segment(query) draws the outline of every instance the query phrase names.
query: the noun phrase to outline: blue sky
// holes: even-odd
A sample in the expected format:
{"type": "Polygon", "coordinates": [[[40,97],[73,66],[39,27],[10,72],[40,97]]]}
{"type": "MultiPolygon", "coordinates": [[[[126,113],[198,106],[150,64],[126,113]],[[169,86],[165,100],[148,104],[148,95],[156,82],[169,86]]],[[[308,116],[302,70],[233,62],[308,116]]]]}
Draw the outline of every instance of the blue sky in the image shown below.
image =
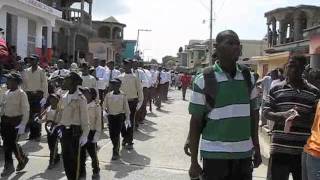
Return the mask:
{"type": "MultiPolygon", "coordinates": [[[[140,49],[145,52],[145,59],[156,58],[160,63],[162,57],[166,55],[171,55],[175,56],[180,46],[184,46],[191,39],[208,39],[209,35],[209,10],[210,0],[94,0],[93,13],[94,20],[102,20],[110,16],[114,16],[119,21],[127,25],[124,33],[125,39],[136,39],[137,35],[137,29],[145,28],[153,30],[150,32],[141,33],[140,44],[140,49]]],[[[214,37],[220,31],[227,29],[233,29],[238,33],[241,39],[262,39],[266,33],[267,29],[266,24],[266,19],[263,17],[265,12],[279,7],[294,6],[302,4],[313,5],[320,5],[320,0],[214,0],[215,19],[214,26],[214,37]]]]}

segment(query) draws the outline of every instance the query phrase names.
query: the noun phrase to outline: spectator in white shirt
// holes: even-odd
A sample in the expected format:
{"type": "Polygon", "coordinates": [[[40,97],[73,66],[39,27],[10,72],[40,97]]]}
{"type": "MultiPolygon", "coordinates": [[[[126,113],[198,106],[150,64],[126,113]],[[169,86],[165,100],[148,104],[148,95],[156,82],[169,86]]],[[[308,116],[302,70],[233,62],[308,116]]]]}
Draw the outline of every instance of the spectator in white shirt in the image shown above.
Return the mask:
{"type": "Polygon", "coordinates": [[[59,59],[57,63],[58,70],[55,71],[50,75],[49,80],[50,80],[59,76],[63,77],[67,77],[65,76],[69,75],[70,71],[66,69],[65,68],[65,64],[63,60],[61,59],[59,59]]]}
{"type": "MultiPolygon", "coordinates": [[[[113,79],[118,78],[121,73],[120,71],[114,68],[114,61],[109,61],[107,64],[108,69],[107,70],[108,82],[108,86],[109,88],[110,81],[115,80],[113,79]]],[[[109,93],[109,90],[108,91],[109,93]]]]}
{"type": "Polygon", "coordinates": [[[95,68],[96,75],[97,81],[97,88],[99,92],[100,103],[102,103],[103,102],[106,91],[108,80],[108,76],[107,71],[105,67],[100,65],[105,65],[106,60],[100,60],[96,58],[93,61],[93,65],[95,68]]]}
{"type": "Polygon", "coordinates": [[[91,89],[92,88],[96,90],[96,91],[98,95],[97,82],[97,81],[95,77],[89,74],[90,67],[89,67],[88,63],[83,63],[81,66],[81,73],[82,71],[81,77],[83,81],[82,82],[82,87],[91,89]]]}

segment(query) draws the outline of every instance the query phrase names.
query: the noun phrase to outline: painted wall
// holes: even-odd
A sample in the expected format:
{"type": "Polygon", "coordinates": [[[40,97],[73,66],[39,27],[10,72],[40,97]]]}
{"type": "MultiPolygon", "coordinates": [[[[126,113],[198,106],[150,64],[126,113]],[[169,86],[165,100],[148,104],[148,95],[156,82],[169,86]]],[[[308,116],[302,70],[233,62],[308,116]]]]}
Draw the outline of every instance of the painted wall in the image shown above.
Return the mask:
{"type": "Polygon", "coordinates": [[[134,41],[130,42],[132,41],[124,41],[125,45],[125,47],[122,51],[121,55],[122,59],[133,58],[134,58],[135,54],[135,50],[136,42],[134,41]]]}
{"type": "Polygon", "coordinates": [[[274,69],[279,68],[284,68],[285,65],[288,61],[288,59],[282,58],[282,59],[266,61],[259,61],[257,67],[257,72],[261,78],[262,77],[265,75],[263,71],[264,67],[264,65],[267,65],[268,70],[267,71],[269,72],[274,69]]]}

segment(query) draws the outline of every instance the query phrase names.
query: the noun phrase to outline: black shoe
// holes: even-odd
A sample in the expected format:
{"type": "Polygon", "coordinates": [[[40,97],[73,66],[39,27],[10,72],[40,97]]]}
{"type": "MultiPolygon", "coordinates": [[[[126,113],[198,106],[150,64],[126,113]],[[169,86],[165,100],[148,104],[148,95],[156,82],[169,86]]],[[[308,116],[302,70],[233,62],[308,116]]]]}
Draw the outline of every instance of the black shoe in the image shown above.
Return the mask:
{"type": "Polygon", "coordinates": [[[120,158],[119,152],[114,151],[111,159],[113,161],[119,160],[120,158]]]}
{"type": "Polygon", "coordinates": [[[59,163],[60,161],[60,154],[58,154],[54,161],[54,163],[55,165],[59,163]]]}
{"type": "Polygon", "coordinates": [[[19,162],[19,164],[17,166],[16,171],[20,171],[24,169],[29,160],[28,157],[26,157],[21,161],[23,162],[19,162]]]}
{"type": "Polygon", "coordinates": [[[55,166],[55,164],[51,163],[50,162],[47,168],[49,170],[53,169],[55,166]]]}
{"type": "Polygon", "coordinates": [[[40,142],[41,141],[41,137],[37,137],[35,138],[34,139],[35,142],[40,142]]]}
{"type": "Polygon", "coordinates": [[[5,167],[1,174],[1,177],[5,177],[10,175],[15,172],[15,170],[12,164],[11,166],[7,167],[5,167]]]}
{"type": "Polygon", "coordinates": [[[99,179],[100,178],[100,174],[98,173],[93,173],[92,178],[93,179],[99,179]]]}
{"type": "Polygon", "coordinates": [[[85,179],[86,177],[86,172],[81,172],[79,176],[79,178],[85,179]]]}
{"type": "Polygon", "coordinates": [[[126,146],[127,151],[128,150],[133,150],[134,148],[133,147],[133,143],[129,144],[126,146]]]}

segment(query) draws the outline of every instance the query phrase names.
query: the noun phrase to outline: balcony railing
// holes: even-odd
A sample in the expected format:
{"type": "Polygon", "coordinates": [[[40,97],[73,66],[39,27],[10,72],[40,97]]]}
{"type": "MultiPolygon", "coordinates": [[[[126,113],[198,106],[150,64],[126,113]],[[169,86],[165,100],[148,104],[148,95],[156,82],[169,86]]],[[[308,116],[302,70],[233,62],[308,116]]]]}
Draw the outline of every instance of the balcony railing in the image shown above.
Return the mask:
{"type": "Polygon", "coordinates": [[[64,20],[70,21],[75,23],[91,25],[92,20],[89,14],[83,10],[72,8],[63,8],[62,10],[63,14],[62,16],[64,20]]]}

